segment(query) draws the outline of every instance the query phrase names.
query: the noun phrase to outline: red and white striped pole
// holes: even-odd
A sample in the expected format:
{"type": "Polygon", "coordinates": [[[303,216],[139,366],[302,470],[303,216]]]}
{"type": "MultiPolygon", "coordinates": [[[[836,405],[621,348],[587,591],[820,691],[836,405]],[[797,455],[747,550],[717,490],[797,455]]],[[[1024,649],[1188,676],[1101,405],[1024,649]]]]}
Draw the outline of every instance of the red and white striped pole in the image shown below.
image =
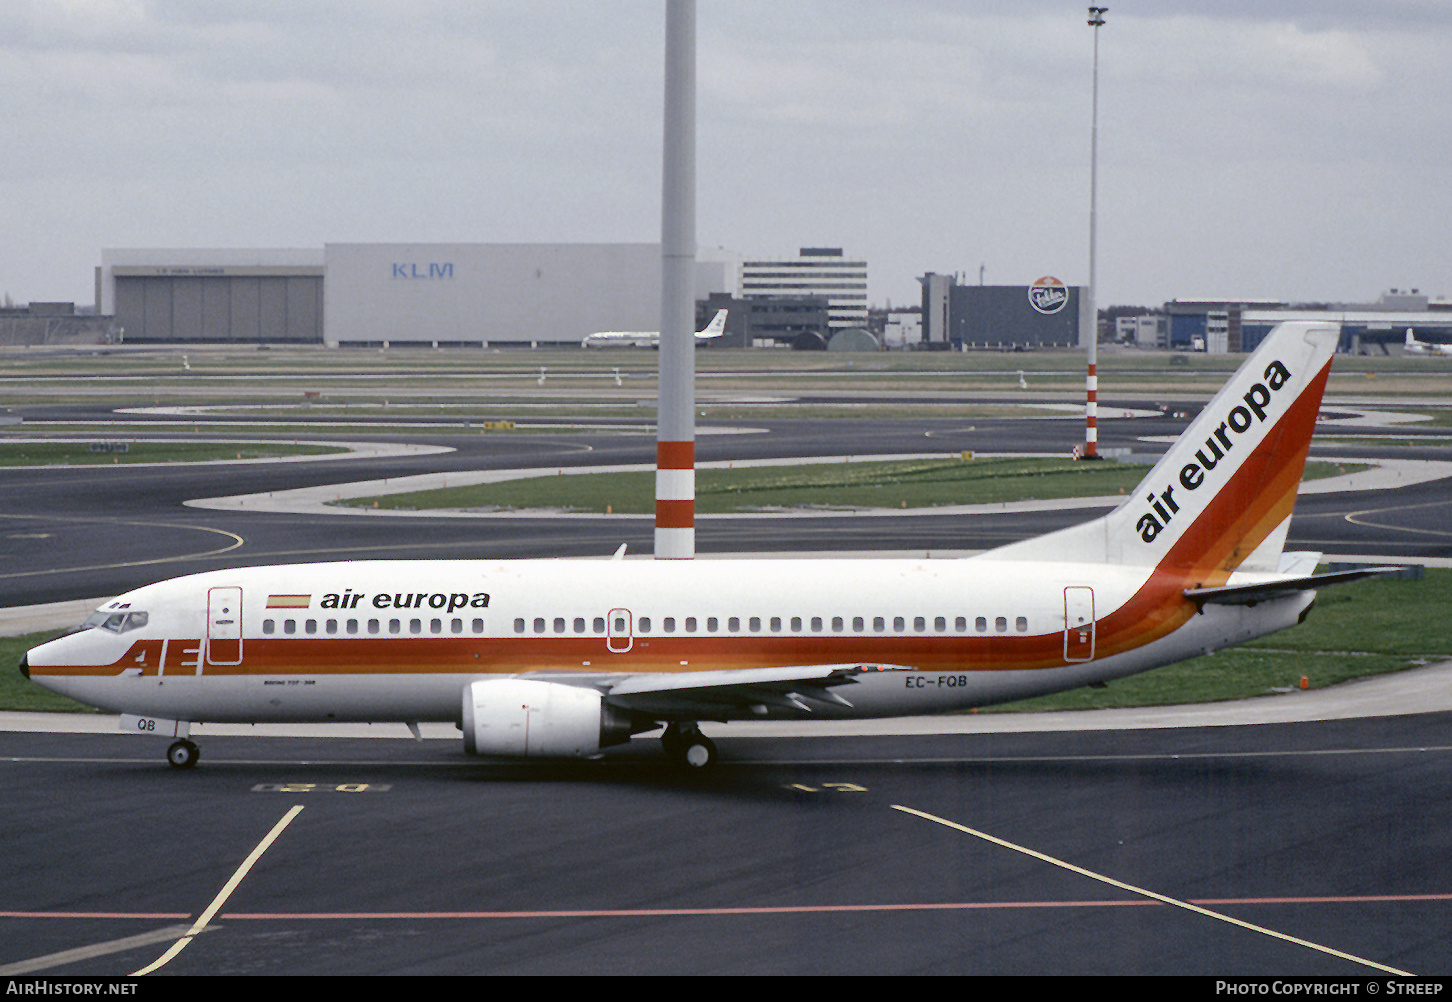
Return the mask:
{"type": "Polygon", "coordinates": [[[666,42],[662,225],[662,313],[658,379],[655,559],[692,559],[694,555],[694,482],[695,218],[695,0],[668,0],[666,12],[666,42]]]}

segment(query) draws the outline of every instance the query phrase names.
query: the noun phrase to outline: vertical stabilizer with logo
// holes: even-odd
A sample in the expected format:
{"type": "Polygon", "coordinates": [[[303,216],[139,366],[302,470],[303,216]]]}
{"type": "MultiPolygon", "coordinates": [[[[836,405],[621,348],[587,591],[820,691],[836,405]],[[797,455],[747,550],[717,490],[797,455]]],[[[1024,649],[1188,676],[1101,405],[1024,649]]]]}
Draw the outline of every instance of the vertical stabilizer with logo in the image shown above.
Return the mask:
{"type": "Polygon", "coordinates": [[[1102,519],[992,551],[994,559],[1065,560],[1151,567],[1200,586],[1220,584],[1237,568],[1276,570],[1339,334],[1337,325],[1294,322],[1278,325],[1189,426],[1123,505],[1102,519]]]}

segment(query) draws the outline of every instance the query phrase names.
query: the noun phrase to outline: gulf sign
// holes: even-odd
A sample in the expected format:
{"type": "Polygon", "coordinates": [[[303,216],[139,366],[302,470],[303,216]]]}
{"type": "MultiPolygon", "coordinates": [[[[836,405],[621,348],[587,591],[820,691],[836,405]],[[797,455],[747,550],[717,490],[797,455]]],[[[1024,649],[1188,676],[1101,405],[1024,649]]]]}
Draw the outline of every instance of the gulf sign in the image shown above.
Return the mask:
{"type": "Polygon", "coordinates": [[[1049,276],[1038,278],[1028,289],[1028,297],[1031,305],[1038,312],[1045,315],[1050,315],[1060,312],[1068,302],[1068,289],[1059,279],[1049,276]]]}

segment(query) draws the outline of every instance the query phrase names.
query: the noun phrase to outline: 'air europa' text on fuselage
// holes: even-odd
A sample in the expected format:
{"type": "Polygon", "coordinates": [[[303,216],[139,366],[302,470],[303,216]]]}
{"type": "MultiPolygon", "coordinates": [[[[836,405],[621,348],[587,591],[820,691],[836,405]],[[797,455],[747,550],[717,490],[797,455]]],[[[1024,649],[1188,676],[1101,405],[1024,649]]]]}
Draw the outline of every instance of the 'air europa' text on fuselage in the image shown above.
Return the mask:
{"type": "MultiPolygon", "coordinates": [[[[1188,491],[1198,490],[1205,481],[1205,473],[1215,468],[1233,446],[1232,434],[1246,433],[1255,421],[1265,421],[1272,394],[1287,384],[1292,375],[1283,363],[1276,359],[1265,369],[1264,382],[1256,382],[1242,397],[1245,403],[1234,406],[1205,441],[1205,447],[1196,451],[1194,462],[1186,463],[1179,472],[1178,485],[1188,491]]],[[[1153,511],[1143,514],[1136,524],[1142,540],[1147,543],[1154,541],[1181,509],[1174,495],[1176,486],[1172,483],[1157,494],[1152,492],[1144,498],[1153,511]]]]}
{"type": "MultiPolygon", "coordinates": [[[[371,595],[370,604],[375,608],[417,609],[428,608],[452,612],[464,608],[488,608],[490,597],[488,593],[401,593],[379,592],[371,595]]],[[[356,592],[346,589],[341,593],[325,593],[318,606],[323,609],[350,609],[358,607],[361,600],[368,597],[368,593],[362,591],[356,592]]]]}

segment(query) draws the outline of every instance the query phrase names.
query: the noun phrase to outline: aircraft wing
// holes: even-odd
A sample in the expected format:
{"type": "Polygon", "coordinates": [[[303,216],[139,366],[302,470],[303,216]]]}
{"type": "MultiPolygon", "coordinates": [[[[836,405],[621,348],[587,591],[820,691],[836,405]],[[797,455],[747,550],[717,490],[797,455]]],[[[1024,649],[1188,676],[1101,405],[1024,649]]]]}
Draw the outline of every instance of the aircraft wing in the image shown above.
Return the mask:
{"type": "Polygon", "coordinates": [[[766,668],[641,674],[628,675],[609,685],[604,694],[608,702],[621,708],[662,717],[711,718],[724,711],[736,716],[756,705],[810,713],[823,704],[851,707],[851,702],[836,690],[855,683],[856,677],[868,672],[910,670],[902,666],[861,663],[850,664],[790,666],[766,668]]]}

